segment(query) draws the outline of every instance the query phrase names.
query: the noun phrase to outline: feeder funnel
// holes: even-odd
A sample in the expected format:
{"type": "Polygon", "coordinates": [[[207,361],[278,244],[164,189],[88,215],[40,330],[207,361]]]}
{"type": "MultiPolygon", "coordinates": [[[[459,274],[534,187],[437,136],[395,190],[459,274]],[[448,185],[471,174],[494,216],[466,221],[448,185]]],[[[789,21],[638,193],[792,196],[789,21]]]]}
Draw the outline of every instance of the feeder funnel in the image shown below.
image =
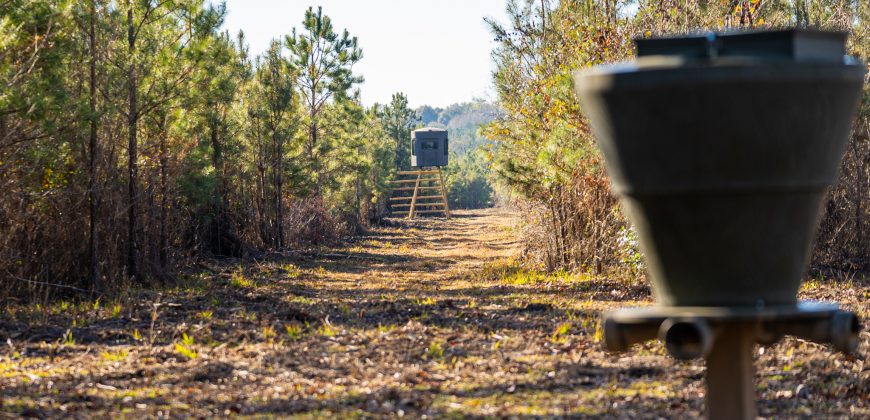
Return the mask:
{"type": "Polygon", "coordinates": [[[610,350],[625,351],[633,344],[659,337],[672,357],[683,359],[703,357],[707,360],[707,413],[710,418],[737,419],[755,417],[752,351],[755,343],[770,344],[789,334],[829,345],[846,352],[855,350],[860,324],[857,317],[833,304],[798,302],[796,297],[815,233],[826,188],[834,183],[861,92],[865,69],[860,62],[845,56],[845,34],[802,30],[785,30],[637,40],[638,59],[628,64],[595,67],[575,75],[575,87],[603,153],[614,188],[639,236],[641,250],[648,265],[656,306],[622,309],[604,314],[604,346],[610,350]]]}
{"type": "Polygon", "coordinates": [[[864,66],[844,56],[845,33],[792,30],[661,39],[637,40],[638,59],[632,64],[599,67],[576,75],[576,90],[598,140],[615,189],[639,235],[657,304],[682,306],[760,306],[794,304],[808,257],[826,188],[834,182],[860,96],[864,66]]]}

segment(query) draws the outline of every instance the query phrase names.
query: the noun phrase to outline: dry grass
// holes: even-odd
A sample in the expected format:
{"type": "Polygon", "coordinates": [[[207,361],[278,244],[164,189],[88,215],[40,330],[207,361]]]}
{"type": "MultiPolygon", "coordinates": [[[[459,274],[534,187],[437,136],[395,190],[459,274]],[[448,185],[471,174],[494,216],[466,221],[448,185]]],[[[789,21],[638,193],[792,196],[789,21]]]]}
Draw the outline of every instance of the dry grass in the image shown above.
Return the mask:
{"type": "MultiPolygon", "coordinates": [[[[703,395],[703,364],[674,362],[656,342],[637,347],[628,354],[605,354],[598,345],[598,314],[602,309],[650,303],[647,286],[588,275],[546,274],[524,269],[517,262],[516,215],[497,210],[458,212],[452,220],[418,220],[396,227],[380,228],[344,248],[317,249],[274,256],[260,263],[229,260],[207,264],[203,270],[188,273],[184,287],[161,293],[140,291],[121,302],[56,303],[49,307],[9,307],[0,317],[0,336],[10,339],[0,349],[0,414],[54,417],[262,416],[341,417],[549,416],[680,417],[701,415],[703,395]]],[[[813,416],[870,416],[870,362],[834,353],[825,346],[789,339],[758,352],[760,414],[775,417],[813,416]],[[794,396],[798,384],[809,390],[808,399],[794,396]]],[[[870,318],[870,288],[865,278],[844,282],[820,277],[803,289],[804,297],[837,300],[870,318]]],[[[866,353],[870,336],[863,333],[861,351],[866,353]]]]}

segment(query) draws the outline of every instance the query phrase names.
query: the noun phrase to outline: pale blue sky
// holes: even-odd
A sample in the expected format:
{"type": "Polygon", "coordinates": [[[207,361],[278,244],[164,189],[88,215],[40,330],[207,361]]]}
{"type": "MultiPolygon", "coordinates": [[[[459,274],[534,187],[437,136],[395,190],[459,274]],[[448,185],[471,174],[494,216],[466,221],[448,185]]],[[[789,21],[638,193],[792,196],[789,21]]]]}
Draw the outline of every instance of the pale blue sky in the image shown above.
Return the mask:
{"type": "Polygon", "coordinates": [[[493,68],[490,52],[494,46],[491,36],[483,20],[485,16],[504,21],[504,0],[227,0],[227,15],[224,26],[234,34],[240,29],[244,30],[253,54],[263,53],[271,39],[290,33],[292,27],[300,27],[304,12],[308,7],[321,5],[325,14],[331,17],[334,27],[347,30],[358,38],[365,57],[354,67],[355,72],[364,76],[367,81],[360,87],[363,101],[366,105],[389,102],[392,93],[399,91],[406,93],[413,108],[425,104],[436,106],[443,106],[476,98],[493,99],[491,84],[491,72],[493,68]]]}

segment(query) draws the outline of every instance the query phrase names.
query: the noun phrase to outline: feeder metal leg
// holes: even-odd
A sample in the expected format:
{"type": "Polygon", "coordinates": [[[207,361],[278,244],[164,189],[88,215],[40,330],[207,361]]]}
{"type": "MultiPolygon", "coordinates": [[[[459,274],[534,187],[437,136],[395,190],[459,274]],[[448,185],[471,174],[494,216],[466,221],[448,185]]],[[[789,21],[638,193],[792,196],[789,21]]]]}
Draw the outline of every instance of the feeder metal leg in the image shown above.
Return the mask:
{"type": "Polygon", "coordinates": [[[708,418],[712,420],[726,419],[730,420],[755,419],[757,414],[756,407],[753,356],[755,332],[754,323],[727,323],[720,326],[710,353],[706,360],[707,366],[706,409],[708,418]]]}

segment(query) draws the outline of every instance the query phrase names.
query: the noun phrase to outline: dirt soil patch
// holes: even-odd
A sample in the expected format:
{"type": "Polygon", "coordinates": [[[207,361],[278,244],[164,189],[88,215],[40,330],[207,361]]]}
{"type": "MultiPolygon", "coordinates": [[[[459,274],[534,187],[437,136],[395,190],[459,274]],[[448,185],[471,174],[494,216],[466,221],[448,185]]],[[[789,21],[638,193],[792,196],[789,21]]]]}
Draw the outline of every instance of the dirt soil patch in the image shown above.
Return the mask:
{"type": "MultiPolygon", "coordinates": [[[[501,210],[457,211],[452,219],[396,220],[393,227],[378,228],[346,246],[274,254],[261,261],[222,260],[203,263],[183,276],[180,288],[160,292],[136,291],[115,302],[56,302],[46,307],[6,307],[0,318],[0,416],[49,417],[336,417],[566,417],[677,418],[701,416],[703,409],[703,362],[675,362],[654,342],[621,354],[604,353],[599,346],[598,315],[604,309],[651,303],[647,284],[580,274],[547,275],[523,268],[517,261],[516,214],[501,210]]],[[[825,346],[791,338],[756,351],[759,410],[764,417],[870,417],[870,362],[865,362],[870,334],[862,332],[859,356],[843,356],[825,346]]],[[[819,277],[806,282],[800,297],[840,302],[866,319],[870,318],[870,280],[819,277]]]]}

